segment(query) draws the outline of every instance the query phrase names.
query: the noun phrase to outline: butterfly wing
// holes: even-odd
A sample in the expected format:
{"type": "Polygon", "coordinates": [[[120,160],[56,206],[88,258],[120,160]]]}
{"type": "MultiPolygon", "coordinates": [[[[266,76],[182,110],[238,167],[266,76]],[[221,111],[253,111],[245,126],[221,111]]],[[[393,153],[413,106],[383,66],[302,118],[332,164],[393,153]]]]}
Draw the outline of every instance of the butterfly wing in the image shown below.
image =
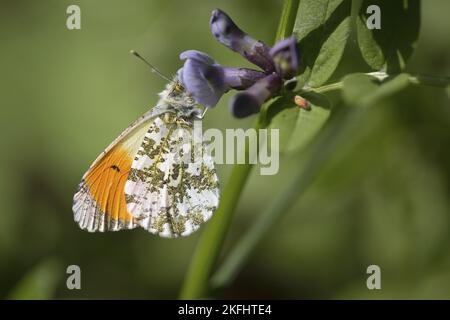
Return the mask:
{"type": "Polygon", "coordinates": [[[134,217],[134,221],[149,232],[165,237],[187,236],[199,228],[200,224],[208,220],[217,207],[219,200],[218,180],[214,166],[213,160],[201,138],[193,128],[193,123],[177,118],[175,114],[168,112],[154,119],[139,148],[133,161],[128,179],[125,184],[125,194],[128,212],[134,217]]]}
{"type": "Polygon", "coordinates": [[[154,110],[150,110],[124,131],[94,162],[84,176],[74,196],[73,208],[74,218],[81,228],[91,232],[99,231],[101,232],[110,230],[113,231],[124,229],[132,229],[137,225],[133,216],[127,211],[124,191],[124,187],[133,162],[133,158],[141,144],[147,131],[151,124],[154,117],[154,110]]]}

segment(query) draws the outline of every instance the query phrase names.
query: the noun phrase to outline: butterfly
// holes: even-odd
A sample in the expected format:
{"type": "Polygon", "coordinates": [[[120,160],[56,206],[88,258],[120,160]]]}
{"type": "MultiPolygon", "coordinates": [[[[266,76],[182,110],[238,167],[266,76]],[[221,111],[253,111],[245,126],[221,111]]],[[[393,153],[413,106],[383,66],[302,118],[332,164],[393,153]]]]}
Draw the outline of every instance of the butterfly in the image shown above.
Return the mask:
{"type": "Polygon", "coordinates": [[[185,89],[176,76],[159,95],[160,99],[156,105],[131,125],[102,152],[84,175],[74,196],[73,207],[74,219],[82,229],[92,232],[114,231],[141,227],[153,234],[169,238],[189,235],[210,218],[218,206],[219,200],[219,183],[210,150],[194,130],[194,121],[201,121],[205,111],[185,89]]]}

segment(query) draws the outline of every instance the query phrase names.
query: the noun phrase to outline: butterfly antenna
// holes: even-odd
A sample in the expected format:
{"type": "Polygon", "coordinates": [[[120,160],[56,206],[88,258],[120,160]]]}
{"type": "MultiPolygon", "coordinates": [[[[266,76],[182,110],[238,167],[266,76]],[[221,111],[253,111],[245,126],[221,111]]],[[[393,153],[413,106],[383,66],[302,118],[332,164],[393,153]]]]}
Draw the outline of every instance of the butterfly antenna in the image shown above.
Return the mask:
{"type": "Polygon", "coordinates": [[[173,80],[171,79],[163,74],[163,73],[151,64],[137,52],[133,50],[130,50],[131,55],[132,54],[141,60],[150,67],[151,71],[159,76],[164,79],[170,82],[173,80]]]}

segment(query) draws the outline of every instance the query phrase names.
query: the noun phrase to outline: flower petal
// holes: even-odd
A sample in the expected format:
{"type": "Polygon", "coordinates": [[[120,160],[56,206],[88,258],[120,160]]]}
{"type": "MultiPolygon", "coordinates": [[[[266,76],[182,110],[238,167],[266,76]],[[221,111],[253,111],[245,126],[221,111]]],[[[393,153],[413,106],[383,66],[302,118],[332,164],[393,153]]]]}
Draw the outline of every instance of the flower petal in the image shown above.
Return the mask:
{"type": "Polygon", "coordinates": [[[254,39],[240,29],[236,25],[227,14],[219,9],[214,9],[211,15],[210,24],[211,30],[215,38],[221,43],[234,51],[239,53],[252,63],[260,67],[267,72],[271,72],[274,71],[274,66],[271,58],[269,54],[269,47],[262,42],[254,39]]]}
{"type": "Polygon", "coordinates": [[[222,95],[230,89],[246,89],[265,76],[264,72],[243,68],[225,68],[218,64],[206,54],[199,51],[191,50],[181,53],[179,57],[186,60],[182,69],[178,70],[178,77],[183,85],[193,96],[197,102],[207,107],[211,107],[215,106],[222,95]]]}
{"type": "Polygon", "coordinates": [[[213,65],[206,64],[194,59],[187,59],[181,72],[182,77],[180,80],[187,91],[191,93],[198,103],[207,107],[211,107],[217,104],[217,103],[220,98],[228,89],[223,81],[223,77],[220,73],[220,67],[216,67],[213,65]]]}
{"type": "Polygon", "coordinates": [[[179,56],[181,60],[192,59],[196,60],[205,64],[207,64],[212,65],[216,63],[210,56],[205,53],[202,52],[197,50],[189,50],[182,52],[179,56]]]}
{"type": "Polygon", "coordinates": [[[276,71],[280,74],[282,78],[286,79],[290,79],[296,75],[298,71],[300,62],[300,54],[298,49],[296,39],[293,37],[292,37],[282,40],[275,44],[273,48],[270,51],[270,55],[273,59],[275,66],[276,71]]]}
{"type": "Polygon", "coordinates": [[[239,93],[232,98],[230,102],[230,110],[233,115],[238,118],[242,118],[250,115],[259,112],[262,104],[266,101],[272,97],[278,92],[281,87],[281,79],[279,75],[275,73],[273,73],[256,82],[255,84],[245,91],[239,93]]]}
{"type": "Polygon", "coordinates": [[[250,87],[257,81],[265,77],[266,75],[265,73],[251,69],[245,68],[233,68],[223,67],[223,73],[224,81],[227,85],[230,88],[238,90],[242,90],[246,89],[250,87]]]}

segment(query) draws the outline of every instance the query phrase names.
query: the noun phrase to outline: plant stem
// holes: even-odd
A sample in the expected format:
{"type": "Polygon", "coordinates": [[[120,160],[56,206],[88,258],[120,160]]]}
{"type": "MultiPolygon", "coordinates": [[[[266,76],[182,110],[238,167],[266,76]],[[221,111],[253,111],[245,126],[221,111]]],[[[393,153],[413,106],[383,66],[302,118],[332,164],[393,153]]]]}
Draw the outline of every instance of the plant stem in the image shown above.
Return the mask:
{"type": "MultiPolygon", "coordinates": [[[[252,164],[247,164],[234,165],[231,175],[227,184],[223,190],[221,204],[202,234],[194,254],[180,294],[180,299],[199,299],[207,296],[209,285],[209,278],[216,261],[219,255],[239,199],[252,168],[252,164]]],[[[246,159],[248,156],[248,142],[245,146],[246,159]]],[[[260,122],[258,120],[254,128],[258,130],[260,122]]]]}
{"type": "MultiPolygon", "coordinates": [[[[209,279],[216,262],[219,256],[235,210],[241,194],[243,190],[248,177],[251,171],[252,165],[247,163],[242,165],[234,165],[230,178],[222,193],[221,203],[217,211],[214,216],[205,228],[193,256],[181,290],[180,295],[180,299],[199,299],[207,296],[209,287],[209,279]]],[[[296,16],[299,0],[285,0],[285,1],[276,37],[277,41],[291,34],[296,16]]],[[[265,126],[264,113],[260,113],[258,118],[254,127],[255,131],[265,126]]],[[[248,142],[245,147],[246,160],[249,154],[248,142]]]]}
{"type": "Polygon", "coordinates": [[[416,84],[420,85],[421,84],[429,86],[440,87],[445,88],[450,85],[450,77],[442,77],[423,75],[418,75],[414,76],[410,76],[409,80],[412,84],[416,84]]]}
{"type": "Polygon", "coordinates": [[[300,0],[286,0],[284,3],[281,16],[276,35],[275,42],[277,42],[291,36],[295,21],[295,19],[300,0]]]}
{"type": "MultiPolygon", "coordinates": [[[[423,85],[437,87],[445,88],[450,85],[450,77],[443,77],[423,75],[409,75],[409,83],[416,85],[423,85]]],[[[343,88],[343,81],[337,82],[315,88],[306,88],[302,89],[299,93],[304,92],[311,92],[322,93],[339,90],[343,88]]],[[[390,75],[383,72],[373,72],[364,74],[374,77],[380,81],[383,81],[387,78],[391,78],[397,75],[390,75]]]]}
{"type": "Polygon", "coordinates": [[[309,91],[313,91],[319,93],[323,93],[338,90],[343,88],[343,82],[338,82],[334,83],[322,86],[314,89],[310,89],[309,91]]]}

